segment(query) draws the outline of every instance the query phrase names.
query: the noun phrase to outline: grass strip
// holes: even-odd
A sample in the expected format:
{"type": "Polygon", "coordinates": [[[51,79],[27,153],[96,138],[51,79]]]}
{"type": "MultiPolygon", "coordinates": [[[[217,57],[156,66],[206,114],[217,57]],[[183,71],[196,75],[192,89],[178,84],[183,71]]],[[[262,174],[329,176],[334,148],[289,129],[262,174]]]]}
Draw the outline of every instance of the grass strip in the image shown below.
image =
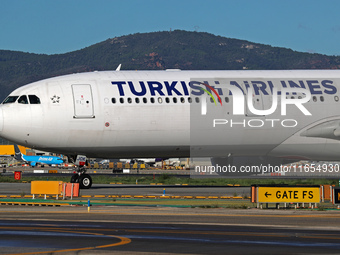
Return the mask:
{"type": "MultiPolygon", "coordinates": [[[[264,179],[248,179],[210,178],[196,179],[190,178],[181,178],[167,174],[163,174],[154,178],[151,176],[140,176],[142,177],[130,176],[116,177],[116,175],[100,175],[92,174],[91,176],[94,184],[108,184],[113,183],[132,184],[136,184],[136,180],[138,180],[138,184],[150,185],[150,183],[161,183],[164,185],[181,185],[185,184],[190,185],[224,186],[250,186],[254,184],[270,184],[305,185],[326,185],[326,184],[338,186],[338,179],[327,179],[323,178],[317,179],[283,179],[282,177],[278,178],[264,179]]],[[[70,182],[71,176],[37,176],[27,177],[23,174],[21,181],[15,181],[13,176],[0,176],[0,182],[8,182],[15,183],[28,182],[42,180],[70,182]]]]}

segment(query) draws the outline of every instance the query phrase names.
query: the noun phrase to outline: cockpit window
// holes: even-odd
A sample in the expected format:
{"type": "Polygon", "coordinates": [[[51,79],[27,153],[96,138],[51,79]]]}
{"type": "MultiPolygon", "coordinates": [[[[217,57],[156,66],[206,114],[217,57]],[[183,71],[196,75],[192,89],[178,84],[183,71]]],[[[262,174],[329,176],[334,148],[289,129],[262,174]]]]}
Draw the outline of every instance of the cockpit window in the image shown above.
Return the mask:
{"type": "Polygon", "coordinates": [[[28,99],[26,95],[22,95],[19,99],[19,96],[10,96],[6,98],[3,102],[3,104],[15,103],[17,101],[21,104],[41,104],[40,98],[38,96],[34,95],[28,95],[28,99]],[[28,100],[29,98],[29,102],[28,100]]]}
{"type": "Polygon", "coordinates": [[[18,100],[18,103],[21,104],[28,104],[28,100],[26,95],[22,95],[18,100]]]}
{"type": "Polygon", "coordinates": [[[3,102],[3,104],[13,103],[16,102],[17,98],[18,100],[18,96],[10,96],[6,98],[3,102]]]}
{"type": "Polygon", "coordinates": [[[39,97],[38,97],[35,95],[28,95],[30,103],[31,104],[40,104],[41,103],[39,97]]]}

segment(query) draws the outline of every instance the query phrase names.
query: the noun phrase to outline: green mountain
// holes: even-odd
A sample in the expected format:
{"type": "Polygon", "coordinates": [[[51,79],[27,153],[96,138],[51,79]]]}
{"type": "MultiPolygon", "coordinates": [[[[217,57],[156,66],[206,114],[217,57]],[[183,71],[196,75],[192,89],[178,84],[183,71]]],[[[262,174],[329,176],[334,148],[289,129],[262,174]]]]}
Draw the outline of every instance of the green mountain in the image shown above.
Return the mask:
{"type": "Polygon", "coordinates": [[[122,63],[122,70],[160,70],[170,68],[178,68],[183,70],[218,69],[216,70],[264,69],[340,69],[340,57],[297,52],[289,49],[254,43],[242,40],[227,38],[206,33],[175,30],[171,32],[167,31],[129,35],[110,39],[77,51],[55,55],[35,54],[3,50],[0,50],[0,100],[2,100],[14,89],[25,84],[45,78],[71,73],[98,70],[113,70],[122,63]]]}

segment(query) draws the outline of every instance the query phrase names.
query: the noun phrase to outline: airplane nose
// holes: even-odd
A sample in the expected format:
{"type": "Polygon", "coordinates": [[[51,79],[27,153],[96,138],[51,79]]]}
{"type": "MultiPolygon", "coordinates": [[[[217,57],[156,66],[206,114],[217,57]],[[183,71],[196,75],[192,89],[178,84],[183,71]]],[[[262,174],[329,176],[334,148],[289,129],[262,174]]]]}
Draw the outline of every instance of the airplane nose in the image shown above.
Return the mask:
{"type": "Polygon", "coordinates": [[[0,107],[0,132],[4,131],[3,130],[3,111],[0,107]]]}

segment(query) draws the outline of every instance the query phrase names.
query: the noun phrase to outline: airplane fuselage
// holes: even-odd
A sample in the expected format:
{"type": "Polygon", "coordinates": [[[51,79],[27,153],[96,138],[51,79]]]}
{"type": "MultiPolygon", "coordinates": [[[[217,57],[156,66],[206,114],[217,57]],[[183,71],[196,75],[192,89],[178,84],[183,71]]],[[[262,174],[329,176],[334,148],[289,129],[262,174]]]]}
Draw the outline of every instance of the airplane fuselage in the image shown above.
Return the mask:
{"type": "Polygon", "coordinates": [[[21,87],[12,92],[0,107],[0,135],[4,138],[28,147],[65,154],[79,154],[91,157],[114,158],[173,157],[203,156],[207,157],[246,156],[266,156],[321,160],[334,160],[339,158],[340,150],[340,143],[336,132],[338,121],[340,122],[339,94],[340,86],[340,71],[335,70],[323,71],[316,70],[276,71],[172,71],[111,71],[74,74],[44,80],[21,87]],[[200,87],[210,91],[216,100],[216,104],[200,87]],[[207,84],[215,88],[219,98],[209,88],[201,84],[207,84]],[[309,98],[303,103],[305,96],[307,91],[309,98]],[[296,88],[297,92],[287,91],[296,88]],[[242,104],[237,103],[239,99],[242,104]]]}

